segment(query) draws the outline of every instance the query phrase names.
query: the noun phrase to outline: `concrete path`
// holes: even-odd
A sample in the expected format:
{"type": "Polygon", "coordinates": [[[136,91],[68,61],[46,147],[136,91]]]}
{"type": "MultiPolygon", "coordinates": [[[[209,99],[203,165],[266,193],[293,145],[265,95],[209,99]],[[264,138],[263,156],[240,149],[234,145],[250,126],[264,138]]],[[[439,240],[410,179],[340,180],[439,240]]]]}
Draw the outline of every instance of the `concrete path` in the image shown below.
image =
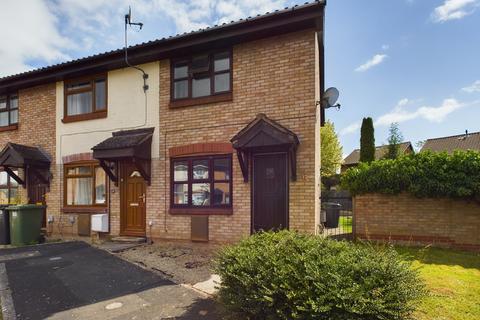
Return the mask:
{"type": "Polygon", "coordinates": [[[200,296],[190,289],[182,287],[178,285],[164,286],[147,290],[142,292],[123,296],[108,300],[65,311],[52,315],[48,319],[58,320],[71,319],[175,319],[221,319],[218,314],[214,311],[216,306],[213,301],[200,296]]]}
{"type": "Polygon", "coordinates": [[[176,284],[157,275],[82,242],[63,243],[35,246],[25,248],[0,250],[0,260],[5,266],[8,288],[11,295],[17,319],[175,319],[221,319],[214,302],[198,291],[176,284]]]}

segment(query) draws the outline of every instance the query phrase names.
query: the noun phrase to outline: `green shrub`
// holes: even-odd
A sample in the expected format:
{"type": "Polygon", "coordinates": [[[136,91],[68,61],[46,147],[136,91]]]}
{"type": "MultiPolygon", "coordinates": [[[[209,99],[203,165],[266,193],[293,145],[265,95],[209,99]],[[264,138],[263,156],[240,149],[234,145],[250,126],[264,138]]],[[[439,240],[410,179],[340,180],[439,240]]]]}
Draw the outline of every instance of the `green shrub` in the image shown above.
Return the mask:
{"type": "Polygon", "coordinates": [[[221,276],[222,282],[219,292],[219,298],[228,309],[244,314],[248,319],[328,319],[332,320],[381,319],[407,319],[415,308],[418,300],[423,294],[423,284],[407,262],[403,262],[396,252],[391,247],[375,247],[371,245],[341,242],[310,235],[303,235],[288,231],[283,231],[276,233],[269,232],[257,234],[223,250],[220,254],[216,264],[216,272],[221,276]]]}
{"type": "Polygon", "coordinates": [[[453,154],[424,152],[416,154],[404,156],[394,160],[382,160],[369,163],[361,163],[358,167],[347,170],[343,175],[341,181],[342,187],[350,191],[353,195],[369,193],[397,194],[403,192],[408,192],[418,197],[444,197],[480,200],[480,153],[473,151],[459,152],[453,154]]]}

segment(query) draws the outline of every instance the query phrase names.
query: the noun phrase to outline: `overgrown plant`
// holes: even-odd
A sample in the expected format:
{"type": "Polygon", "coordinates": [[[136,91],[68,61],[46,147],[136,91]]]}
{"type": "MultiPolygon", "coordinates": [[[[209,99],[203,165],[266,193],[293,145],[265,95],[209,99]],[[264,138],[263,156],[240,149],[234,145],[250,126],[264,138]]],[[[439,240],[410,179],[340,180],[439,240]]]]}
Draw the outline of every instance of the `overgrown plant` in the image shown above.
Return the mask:
{"type": "Polygon", "coordinates": [[[403,261],[393,248],[336,241],[312,235],[304,235],[289,231],[282,231],[277,233],[270,232],[256,234],[235,245],[226,248],[220,253],[216,266],[216,271],[221,277],[222,281],[219,291],[219,298],[228,309],[242,313],[242,318],[255,319],[292,319],[369,320],[384,319],[397,320],[410,318],[420,299],[425,293],[423,284],[409,263],[403,261]]]}
{"type": "Polygon", "coordinates": [[[18,191],[15,196],[10,202],[11,205],[21,205],[28,204],[29,202],[29,200],[24,193],[21,193],[21,195],[18,191]]]}
{"type": "Polygon", "coordinates": [[[480,202],[480,153],[475,151],[458,151],[453,154],[424,152],[403,156],[395,160],[386,160],[376,161],[369,164],[363,163],[357,167],[347,170],[342,176],[341,183],[342,187],[348,190],[354,195],[370,193],[397,194],[403,192],[407,192],[419,197],[443,197],[459,199],[476,199],[480,202]]]}

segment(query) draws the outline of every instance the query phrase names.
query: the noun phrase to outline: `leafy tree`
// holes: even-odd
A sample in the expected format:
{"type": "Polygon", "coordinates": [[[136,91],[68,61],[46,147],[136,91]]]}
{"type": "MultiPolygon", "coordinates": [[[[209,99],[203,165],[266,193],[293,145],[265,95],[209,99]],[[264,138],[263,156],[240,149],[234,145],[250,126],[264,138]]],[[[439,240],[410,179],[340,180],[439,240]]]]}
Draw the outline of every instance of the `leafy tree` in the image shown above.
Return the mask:
{"type": "Polygon", "coordinates": [[[400,145],[403,141],[403,136],[399,129],[399,127],[398,123],[392,123],[390,126],[389,131],[388,144],[388,148],[387,153],[386,153],[384,158],[387,159],[397,159],[400,155],[400,145]]]}
{"type": "Polygon", "coordinates": [[[321,137],[321,173],[322,177],[334,175],[339,168],[342,160],[342,147],[340,143],[333,124],[328,120],[321,129],[320,133],[321,137]]]}
{"type": "Polygon", "coordinates": [[[369,163],[375,160],[375,145],[374,130],[373,121],[371,117],[366,117],[368,118],[363,118],[361,129],[360,146],[360,162],[365,162],[369,163]]]}

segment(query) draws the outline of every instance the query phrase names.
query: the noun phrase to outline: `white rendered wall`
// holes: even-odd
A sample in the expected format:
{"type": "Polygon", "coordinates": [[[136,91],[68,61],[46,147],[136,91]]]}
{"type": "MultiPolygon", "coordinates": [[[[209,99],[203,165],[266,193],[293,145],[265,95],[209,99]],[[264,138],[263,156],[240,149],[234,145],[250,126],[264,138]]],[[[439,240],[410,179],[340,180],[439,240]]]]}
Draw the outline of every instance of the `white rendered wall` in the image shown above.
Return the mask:
{"type": "Polygon", "coordinates": [[[108,72],[108,114],[107,118],[97,119],[68,123],[61,122],[64,112],[64,86],[62,81],[56,83],[56,163],[61,165],[63,156],[80,153],[91,152],[91,148],[106,138],[111,137],[111,133],[115,131],[151,127],[155,127],[152,144],[152,158],[159,158],[159,61],[138,66],[149,75],[147,82],[149,88],[146,93],[147,98],[146,117],[145,116],[145,95],[143,89],[143,80],[142,75],[139,71],[132,68],[119,69],[108,72]]]}

